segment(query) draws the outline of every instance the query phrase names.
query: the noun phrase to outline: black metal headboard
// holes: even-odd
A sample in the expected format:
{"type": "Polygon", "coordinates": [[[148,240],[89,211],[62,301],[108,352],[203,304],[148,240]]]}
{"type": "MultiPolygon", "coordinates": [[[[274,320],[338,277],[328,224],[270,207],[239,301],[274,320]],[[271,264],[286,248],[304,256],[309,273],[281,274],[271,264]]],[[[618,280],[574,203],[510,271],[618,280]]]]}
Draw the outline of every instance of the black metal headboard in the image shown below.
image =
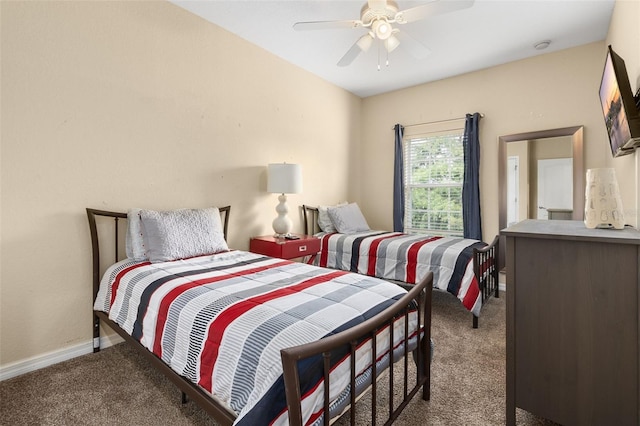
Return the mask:
{"type": "MultiPolygon", "coordinates": [[[[114,221],[114,237],[115,247],[113,264],[120,260],[119,223],[120,219],[127,219],[127,213],[101,210],[96,209],[86,208],[87,215],[89,223],[92,246],[92,266],[93,300],[95,300],[99,289],[100,281],[100,248],[96,218],[97,216],[112,218],[114,221]]],[[[220,214],[223,219],[223,232],[225,240],[227,240],[227,235],[230,210],[230,206],[219,207],[220,214]]],[[[94,352],[96,345],[95,339],[99,337],[99,319],[94,314],[94,352]]]]}
{"type": "MultiPolygon", "coordinates": [[[[119,237],[119,219],[127,219],[127,213],[109,211],[87,208],[87,213],[91,235],[93,260],[94,297],[97,293],[97,286],[99,286],[100,273],[99,264],[99,242],[96,221],[96,216],[109,217],[114,219],[114,237],[115,245],[114,262],[120,259],[119,251],[120,245],[118,241],[119,237]]],[[[219,207],[220,214],[223,219],[223,232],[225,240],[227,240],[229,216],[230,214],[230,206],[219,207]]]]}
{"type": "Polygon", "coordinates": [[[304,233],[307,235],[313,235],[321,231],[318,224],[319,208],[307,205],[302,205],[303,216],[304,222],[304,233]]]}

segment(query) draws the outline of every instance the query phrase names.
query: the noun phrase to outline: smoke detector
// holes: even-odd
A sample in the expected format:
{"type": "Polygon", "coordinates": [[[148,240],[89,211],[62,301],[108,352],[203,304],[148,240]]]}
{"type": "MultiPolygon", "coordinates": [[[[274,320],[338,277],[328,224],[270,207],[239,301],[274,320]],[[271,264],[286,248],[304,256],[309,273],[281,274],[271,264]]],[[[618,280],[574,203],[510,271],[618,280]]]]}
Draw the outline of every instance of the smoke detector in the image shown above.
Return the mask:
{"type": "Polygon", "coordinates": [[[543,50],[547,48],[551,43],[551,41],[549,40],[544,40],[534,44],[533,48],[534,47],[537,50],[543,50]]]}

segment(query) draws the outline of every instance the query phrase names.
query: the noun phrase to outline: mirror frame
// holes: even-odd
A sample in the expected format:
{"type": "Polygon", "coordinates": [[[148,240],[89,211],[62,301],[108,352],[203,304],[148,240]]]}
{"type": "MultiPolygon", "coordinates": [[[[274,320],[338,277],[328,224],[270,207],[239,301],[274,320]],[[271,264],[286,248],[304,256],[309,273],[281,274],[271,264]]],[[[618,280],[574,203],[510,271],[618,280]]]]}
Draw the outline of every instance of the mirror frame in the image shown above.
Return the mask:
{"type": "MultiPolygon", "coordinates": [[[[507,189],[506,174],[507,152],[506,143],[566,136],[572,136],[573,170],[573,207],[572,220],[584,220],[585,190],[584,160],[583,149],[583,126],[568,127],[548,130],[528,132],[501,136],[499,137],[498,162],[499,202],[499,229],[502,230],[506,228],[507,224],[507,189]]],[[[505,266],[506,254],[506,244],[505,237],[500,236],[499,264],[500,270],[505,266]]]]}

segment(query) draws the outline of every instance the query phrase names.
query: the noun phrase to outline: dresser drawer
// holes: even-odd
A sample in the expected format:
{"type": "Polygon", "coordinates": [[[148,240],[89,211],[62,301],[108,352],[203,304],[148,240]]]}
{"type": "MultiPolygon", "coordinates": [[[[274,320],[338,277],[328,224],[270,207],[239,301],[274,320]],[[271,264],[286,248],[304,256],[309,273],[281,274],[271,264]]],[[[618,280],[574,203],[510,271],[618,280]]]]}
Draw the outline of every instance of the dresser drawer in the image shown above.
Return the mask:
{"type": "Polygon", "coordinates": [[[300,239],[292,240],[270,236],[255,237],[250,240],[250,251],[256,253],[284,259],[293,259],[317,254],[320,250],[320,240],[313,236],[294,234],[300,239]]]}

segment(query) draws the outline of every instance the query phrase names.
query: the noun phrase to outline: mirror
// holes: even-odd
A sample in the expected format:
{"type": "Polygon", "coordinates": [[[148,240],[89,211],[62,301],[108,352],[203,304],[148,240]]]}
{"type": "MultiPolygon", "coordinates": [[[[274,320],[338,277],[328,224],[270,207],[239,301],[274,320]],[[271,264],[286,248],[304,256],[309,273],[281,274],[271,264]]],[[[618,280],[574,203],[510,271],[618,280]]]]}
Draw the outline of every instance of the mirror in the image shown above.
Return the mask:
{"type": "MultiPolygon", "coordinates": [[[[528,218],[542,218],[584,220],[584,187],[583,140],[583,126],[570,127],[500,136],[499,141],[498,177],[499,181],[499,225],[500,231],[508,226],[510,220],[514,222],[528,218]],[[553,202],[547,203],[543,201],[543,192],[538,190],[545,187],[545,181],[537,178],[549,177],[552,172],[551,182],[560,182],[565,175],[569,187],[560,198],[566,203],[568,198],[572,201],[571,205],[565,205],[561,202],[553,202]],[[537,164],[548,168],[549,172],[539,173],[537,164]],[[519,194],[517,204],[515,200],[514,193],[519,194]]],[[[505,239],[501,237],[499,266],[503,268],[505,264],[505,239]]]]}

